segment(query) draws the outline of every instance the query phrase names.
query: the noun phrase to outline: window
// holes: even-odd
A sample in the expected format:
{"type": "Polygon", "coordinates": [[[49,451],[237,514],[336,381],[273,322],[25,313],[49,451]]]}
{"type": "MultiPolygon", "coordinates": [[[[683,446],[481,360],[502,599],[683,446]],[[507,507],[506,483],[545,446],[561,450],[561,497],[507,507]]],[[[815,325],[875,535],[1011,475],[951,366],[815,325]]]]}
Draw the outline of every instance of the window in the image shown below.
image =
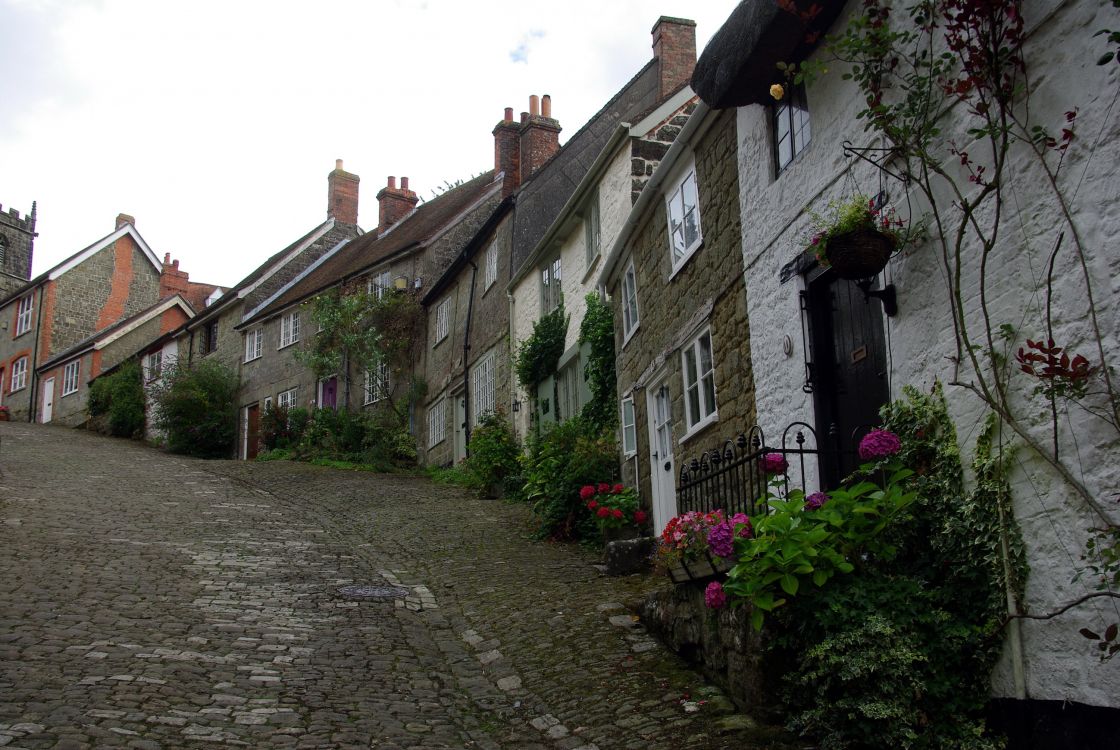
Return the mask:
{"type": "Polygon", "coordinates": [[[246,343],[245,348],[245,363],[254,360],[262,356],[263,342],[263,328],[258,327],[247,332],[245,339],[246,343]]]}
{"type": "Polygon", "coordinates": [[[774,105],[774,124],[775,154],[777,169],[779,173],[790,164],[796,155],[802,152],[809,143],[811,134],[809,115],[803,85],[797,85],[788,89],[788,97],[774,105]]]}
{"type": "Polygon", "coordinates": [[[495,353],[489,352],[475,367],[473,375],[473,421],[477,424],[483,415],[495,411],[495,353]]]}
{"type": "Polygon", "coordinates": [[[597,188],[591,197],[587,213],[584,219],[586,256],[587,266],[589,269],[592,263],[601,254],[601,231],[600,218],[599,195],[597,188]]]}
{"type": "Polygon", "coordinates": [[[162,351],[157,351],[151,353],[145,357],[144,365],[145,377],[145,382],[152,382],[160,377],[162,369],[162,351]]]}
{"type": "Polygon", "coordinates": [[[297,403],[297,396],[298,386],[297,388],[293,388],[278,394],[276,402],[278,408],[289,409],[294,408],[297,403]]]}
{"type": "Polygon", "coordinates": [[[389,397],[391,386],[389,364],[383,360],[377,364],[373,370],[367,370],[365,374],[365,396],[364,403],[369,404],[389,397]]]}
{"type": "Polygon", "coordinates": [[[283,348],[299,341],[300,333],[300,320],[298,311],[296,311],[281,317],[280,338],[280,343],[278,348],[283,348]]]}
{"type": "Polygon", "coordinates": [[[9,392],[13,393],[26,387],[27,383],[27,379],[28,357],[24,356],[13,363],[11,370],[11,379],[9,392]]]}
{"type": "Polygon", "coordinates": [[[379,300],[384,298],[392,288],[392,284],[391,275],[389,269],[378,274],[374,274],[368,277],[367,286],[367,293],[373,295],[379,300]]]}
{"type": "Polygon", "coordinates": [[[667,199],[667,212],[672,261],[674,270],[680,266],[700,245],[702,238],[697,192],[697,185],[695,167],[691,165],[674,185],[667,199]]]}
{"type": "Polygon", "coordinates": [[[638,326],[639,322],[636,289],[636,273],[632,260],[622,277],[622,301],[624,341],[628,340],[638,326]]]}
{"type": "Polygon", "coordinates": [[[716,416],[716,399],[711,334],[706,330],[688,344],[682,351],[682,365],[685,390],[687,429],[691,431],[714,420],[716,416]]]}
{"type": "Polygon", "coordinates": [[[627,457],[635,455],[637,451],[634,404],[632,397],[621,400],[621,426],[623,454],[627,457]]]}
{"type": "Polygon", "coordinates": [[[429,448],[438,444],[445,439],[445,399],[441,399],[428,410],[428,444],[429,448]]]}
{"type": "Polygon", "coordinates": [[[79,386],[80,364],[80,359],[69,363],[65,366],[63,376],[62,397],[76,392],[79,386]]]}
{"type": "Polygon", "coordinates": [[[34,297],[33,293],[21,299],[18,302],[15,335],[18,336],[31,330],[32,314],[34,297]]]}
{"type": "Polygon", "coordinates": [[[218,348],[218,320],[205,325],[202,333],[201,348],[201,353],[205,355],[214,351],[218,348]]]}
{"type": "Polygon", "coordinates": [[[449,333],[449,321],[450,299],[445,299],[439,303],[436,311],[435,334],[435,340],[437,344],[447,337],[449,333]]]}
{"type": "Polygon", "coordinates": [[[557,376],[557,408],[556,417],[557,421],[570,419],[578,415],[581,406],[580,393],[580,380],[582,376],[582,369],[579,358],[578,357],[561,369],[557,376]]]}
{"type": "Polygon", "coordinates": [[[484,270],[484,290],[488,289],[497,281],[498,253],[496,241],[491,243],[485,255],[484,270]]]}
{"type": "Polygon", "coordinates": [[[268,412],[271,408],[272,410],[273,401],[272,397],[266,397],[264,400],[264,412],[268,412]]]}
{"type": "Polygon", "coordinates": [[[542,315],[553,311],[562,305],[561,270],[561,262],[558,255],[541,270],[541,309],[542,315]]]}
{"type": "Polygon", "coordinates": [[[5,237],[0,236],[0,266],[4,265],[7,259],[7,241],[5,237]]]}

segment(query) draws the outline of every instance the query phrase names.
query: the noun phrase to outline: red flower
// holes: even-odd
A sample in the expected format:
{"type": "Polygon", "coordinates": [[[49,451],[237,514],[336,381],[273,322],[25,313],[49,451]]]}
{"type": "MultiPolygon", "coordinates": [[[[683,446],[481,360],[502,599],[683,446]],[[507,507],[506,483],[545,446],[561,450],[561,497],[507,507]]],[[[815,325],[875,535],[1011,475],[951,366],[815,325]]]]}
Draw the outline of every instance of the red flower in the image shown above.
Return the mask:
{"type": "Polygon", "coordinates": [[[580,493],[581,499],[586,500],[597,493],[593,486],[588,485],[581,488],[580,493]]]}
{"type": "Polygon", "coordinates": [[[607,518],[610,514],[610,510],[606,507],[599,507],[596,515],[600,518],[607,518]]]}
{"type": "Polygon", "coordinates": [[[635,523],[639,525],[644,524],[647,519],[647,515],[645,511],[640,509],[634,512],[634,519],[635,523]]]}
{"type": "Polygon", "coordinates": [[[616,508],[611,511],[611,514],[614,518],[619,519],[623,517],[623,510],[616,508]]]}
{"type": "Polygon", "coordinates": [[[624,484],[618,483],[613,486],[612,491],[613,494],[621,494],[624,490],[624,484]]]}
{"type": "Polygon", "coordinates": [[[596,500],[591,500],[587,505],[587,507],[591,510],[595,510],[598,506],[598,504],[596,500]]]}
{"type": "Polygon", "coordinates": [[[598,488],[598,493],[602,494],[610,493],[611,487],[608,483],[599,483],[598,488]]]}

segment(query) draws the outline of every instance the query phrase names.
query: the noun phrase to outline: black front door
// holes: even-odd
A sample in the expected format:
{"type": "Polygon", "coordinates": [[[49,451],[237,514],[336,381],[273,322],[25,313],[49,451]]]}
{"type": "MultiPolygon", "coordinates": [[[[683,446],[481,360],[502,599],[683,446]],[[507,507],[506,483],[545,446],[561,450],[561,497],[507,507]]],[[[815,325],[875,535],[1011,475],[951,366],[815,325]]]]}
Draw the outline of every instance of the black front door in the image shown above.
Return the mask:
{"type": "Polygon", "coordinates": [[[811,348],[810,383],[813,389],[818,437],[822,448],[832,448],[822,456],[822,480],[826,486],[833,487],[860,464],[855,449],[858,440],[869,426],[880,424],[879,410],[889,399],[888,372],[882,306],[878,299],[867,299],[855,283],[838,278],[832,271],[825,270],[809,280],[806,302],[811,348]]]}

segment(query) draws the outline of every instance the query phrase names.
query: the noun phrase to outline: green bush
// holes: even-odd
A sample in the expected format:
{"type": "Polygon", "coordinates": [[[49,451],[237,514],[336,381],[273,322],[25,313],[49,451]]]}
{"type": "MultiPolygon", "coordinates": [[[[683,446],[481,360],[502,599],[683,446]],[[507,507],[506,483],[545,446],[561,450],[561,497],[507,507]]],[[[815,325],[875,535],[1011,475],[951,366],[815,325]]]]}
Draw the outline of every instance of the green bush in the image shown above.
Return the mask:
{"type": "Polygon", "coordinates": [[[539,318],[534,325],[532,334],[522,342],[515,359],[514,368],[519,382],[526,388],[532,391],[541,383],[555,374],[558,362],[564,351],[564,345],[569,317],[561,306],[539,318]]]}
{"type": "Polygon", "coordinates": [[[597,526],[585,507],[579,493],[583,486],[616,479],[618,474],[618,448],[612,433],[601,432],[586,420],[575,418],[548,429],[541,437],[530,441],[528,453],[523,457],[521,498],[530,503],[539,524],[538,534],[543,537],[565,540],[579,539],[594,540],[599,538],[597,526]]]}
{"type": "Polygon", "coordinates": [[[469,447],[469,456],[465,463],[465,469],[470,481],[471,486],[483,493],[506,491],[506,482],[519,478],[521,449],[509,423],[500,413],[487,413],[471,432],[469,447]]]}
{"type": "Polygon", "coordinates": [[[141,368],[137,362],[131,361],[124,364],[111,375],[98,378],[91,383],[87,409],[95,429],[117,437],[137,438],[143,435],[145,420],[145,395],[142,382],[141,368]]]}
{"type": "Polygon", "coordinates": [[[293,408],[288,414],[288,429],[296,446],[294,455],[304,460],[315,461],[322,460],[364,465],[368,470],[385,471],[414,466],[417,458],[414,438],[389,414],[354,411],[329,409],[315,409],[306,420],[293,408]]]}
{"type": "Polygon", "coordinates": [[[153,391],[157,407],[155,424],[166,433],[168,449],[174,452],[206,458],[226,458],[233,455],[237,432],[237,397],[239,385],[237,373],[211,358],[195,364],[179,364],[165,368],[163,380],[153,391]]]}

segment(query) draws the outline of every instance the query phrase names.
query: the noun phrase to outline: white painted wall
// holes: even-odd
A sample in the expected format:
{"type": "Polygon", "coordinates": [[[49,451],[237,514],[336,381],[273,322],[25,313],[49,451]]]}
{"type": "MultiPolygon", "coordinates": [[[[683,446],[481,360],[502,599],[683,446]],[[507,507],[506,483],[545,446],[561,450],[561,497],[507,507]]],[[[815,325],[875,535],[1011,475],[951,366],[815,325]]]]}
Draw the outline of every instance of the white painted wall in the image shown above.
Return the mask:
{"type": "MultiPolygon", "coordinates": [[[[739,109],[737,116],[744,262],[759,424],[771,435],[793,420],[814,421],[811,396],[803,394],[804,360],[798,301],[801,278],[779,285],[778,270],[805,248],[809,222],[805,210],[822,210],[827,200],[856,192],[844,171],[852,164],[842,155],[842,142],[875,146],[854,116],[862,108],[853,84],[841,80],[842,66],[832,62],[830,73],[807,88],[813,143],[778,179],[773,176],[768,110],[756,105],[739,109]],[[782,353],[786,334],[794,341],[792,357],[782,353]]],[[[1033,83],[1031,116],[1057,133],[1064,124],[1063,112],[1079,107],[1078,134],[1063,169],[1063,188],[1075,197],[1074,215],[1090,254],[1093,286],[1109,358],[1115,363],[1120,347],[1120,257],[1115,244],[1120,224],[1117,166],[1120,162],[1120,119],[1112,108],[1120,83],[1118,65],[1098,67],[1094,61],[1106,48],[1094,30],[1115,27],[1116,17],[1110,6],[1089,0],[1030,2],[1024,3],[1028,29],[1034,29],[1027,52],[1033,83]]],[[[1030,612],[1045,612],[1092,590],[1090,583],[1073,582],[1090,528],[1098,521],[1038,457],[1019,450],[1012,473],[1015,512],[1025,538],[1031,569],[1026,598],[1030,612]]],[[[1022,622],[1025,689],[1017,688],[1008,646],[993,677],[993,693],[1000,696],[1079,701],[1120,707],[1120,659],[1102,664],[1078,630],[1120,620],[1113,604],[1087,604],[1053,620],[1022,622]]],[[[968,371],[956,373],[951,358],[955,353],[945,273],[937,247],[928,243],[893,259],[884,276],[898,287],[900,314],[886,321],[891,362],[891,395],[897,399],[904,383],[927,389],[935,381],[969,380],[968,371]]],[[[1005,233],[992,264],[1003,277],[989,303],[995,320],[1021,327],[1019,339],[1043,335],[1038,285],[1061,224],[1036,166],[1021,148],[1012,156],[1005,233]]],[[[1120,517],[1114,498],[1120,490],[1120,452],[1115,433],[1083,413],[1070,412],[1062,447],[1078,477],[1120,517]]],[[[1087,337],[1083,283],[1073,263],[1067,236],[1057,286],[1055,338],[1096,360],[1087,337]]],[[[980,402],[964,388],[945,386],[967,464],[983,413],[980,402]]],[[[876,171],[858,163],[851,170],[857,190],[873,195],[880,188],[876,171]]],[[[906,187],[892,180],[885,185],[901,214],[907,215],[906,187]]],[[[943,130],[965,144],[960,111],[952,111],[943,130]]],[[[1018,402],[1031,398],[1026,378],[1014,378],[1018,402]]],[[[975,323],[978,306],[975,289],[966,314],[975,323]]],[[[1031,427],[1045,436],[1047,422],[1040,417],[1031,427]]],[[[913,199],[914,214],[924,209],[913,199]]]]}

